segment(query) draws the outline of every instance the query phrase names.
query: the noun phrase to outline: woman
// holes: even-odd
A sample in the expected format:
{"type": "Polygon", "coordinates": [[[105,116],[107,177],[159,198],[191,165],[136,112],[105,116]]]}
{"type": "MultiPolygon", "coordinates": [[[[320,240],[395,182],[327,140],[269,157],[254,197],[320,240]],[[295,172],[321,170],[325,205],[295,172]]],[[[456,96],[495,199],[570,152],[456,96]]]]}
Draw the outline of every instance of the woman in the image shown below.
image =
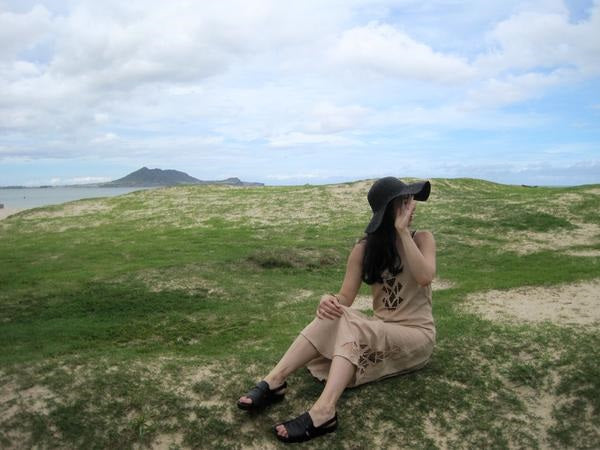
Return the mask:
{"type": "Polygon", "coordinates": [[[394,177],[386,177],[376,181],[368,192],[368,200],[374,215],[366,229],[366,236],[356,244],[349,255],[345,277],[339,293],[323,295],[316,311],[316,317],[299,335],[279,362],[264,379],[237,402],[241,409],[254,410],[283,399],[287,385],[286,378],[298,368],[306,366],[315,377],[326,382],[323,392],[310,410],[292,420],[278,424],[273,429],[278,439],[287,442],[300,442],[334,431],[338,424],[336,404],[344,389],[421,368],[429,361],[435,342],[435,328],[432,315],[431,282],[435,275],[435,240],[429,231],[409,232],[416,204],[414,200],[425,201],[429,197],[430,185],[429,181],[406,184],[394,177]],[[374,317],[370,317],[350,308],[363,281],[372,286],[374,317]]]}

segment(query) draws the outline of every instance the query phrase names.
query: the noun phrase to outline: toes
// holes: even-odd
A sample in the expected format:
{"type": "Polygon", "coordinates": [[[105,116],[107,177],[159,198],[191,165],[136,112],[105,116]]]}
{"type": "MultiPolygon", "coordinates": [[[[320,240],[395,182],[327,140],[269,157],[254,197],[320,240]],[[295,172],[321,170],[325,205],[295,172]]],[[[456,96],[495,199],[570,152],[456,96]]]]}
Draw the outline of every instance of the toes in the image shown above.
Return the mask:
{"type": "Polygon", "coordinates": [[[287,431],[283,425],[278,425],[276,428],[278,435],[283,437],[287,437],[287,431]]]}
{"type": "Polygon", "coordinates": [[[252,402],[253,401],[249,398],[245,396],[244,396],[239,399],[239,401],[242,403],[247,404],[251,404],[252,402]]]}

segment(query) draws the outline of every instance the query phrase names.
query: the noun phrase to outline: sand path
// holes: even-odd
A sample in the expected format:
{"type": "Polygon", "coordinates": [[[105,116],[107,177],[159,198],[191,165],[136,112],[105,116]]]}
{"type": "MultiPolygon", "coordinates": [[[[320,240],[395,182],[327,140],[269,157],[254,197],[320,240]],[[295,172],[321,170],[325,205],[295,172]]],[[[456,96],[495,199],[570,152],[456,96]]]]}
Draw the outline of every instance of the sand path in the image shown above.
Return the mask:
{"type": "Polygon", "coordinates": [[[10,208],[4,208],[0,209],[0,220],[2,220],[11,215],[16,213],[20,211],[22,211],[22,209],[10,208]]]}
{"type": "Polygon", "coordinates": [[[540,322],[549,321],[561,325],[592,325],[600,323],[600,279],[590,280],[545,287],[522,287],[506,290],[493,290],[470,294],[464,307],[481,315],[489,320],[514,322],[540,322]]]}

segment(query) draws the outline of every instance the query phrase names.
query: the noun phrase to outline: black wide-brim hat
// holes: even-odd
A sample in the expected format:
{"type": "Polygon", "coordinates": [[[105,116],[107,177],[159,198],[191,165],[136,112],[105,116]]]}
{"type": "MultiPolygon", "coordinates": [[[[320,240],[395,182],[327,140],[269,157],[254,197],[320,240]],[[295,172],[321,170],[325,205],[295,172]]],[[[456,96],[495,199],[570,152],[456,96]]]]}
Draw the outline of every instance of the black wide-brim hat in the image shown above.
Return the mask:
{"type": "Polygon", "coordinates": [[[373,216],[365,231],[367,233],[372,233],[378,229],[382,222],[388,204],[397,197],[407,195],[412,195],[415,200],[422,201],[426,201],[430,195],[431,186],[429,181],[421,181],[407,184],[394,177],[385,177],[376,181],[370,189],[368,193],[368,201],[373,212],[373,216]]]}

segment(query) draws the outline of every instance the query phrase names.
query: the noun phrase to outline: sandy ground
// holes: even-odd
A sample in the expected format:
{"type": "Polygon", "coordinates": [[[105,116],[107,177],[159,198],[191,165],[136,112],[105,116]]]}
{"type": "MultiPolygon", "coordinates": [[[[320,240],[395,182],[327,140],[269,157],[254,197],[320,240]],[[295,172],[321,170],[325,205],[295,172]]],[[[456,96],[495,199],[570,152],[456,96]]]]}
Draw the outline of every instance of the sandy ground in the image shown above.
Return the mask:
{"type": "Polygon", "coordinates": [[[2,220],[7,217],[18,212],[22,210],[23,209],[7,208],[3,208],[1,209],[0,210],[0,220],[2,220]]]}
{"type": "Polygon", "coordinates": [[[518,322],[540,322],[549,321],[561,325],[591,325],[600,322],[600,279],[589,281],[545,287],[525,287],[502,291],[496,290],[472,294],[467,298],[466,307],[488,319],[492,320],[518,322]]]}

